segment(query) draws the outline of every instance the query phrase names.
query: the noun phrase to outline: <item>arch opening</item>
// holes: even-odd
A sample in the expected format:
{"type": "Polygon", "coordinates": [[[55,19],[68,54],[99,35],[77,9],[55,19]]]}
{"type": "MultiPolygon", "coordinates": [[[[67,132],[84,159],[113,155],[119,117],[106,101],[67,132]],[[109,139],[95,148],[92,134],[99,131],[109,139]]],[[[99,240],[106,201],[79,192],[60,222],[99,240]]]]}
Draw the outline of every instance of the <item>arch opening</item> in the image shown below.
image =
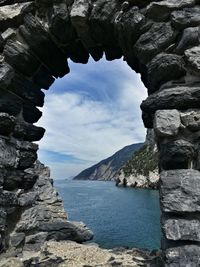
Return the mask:
{"type": "MultiPolygon", "coordinates": [[[[152,249],[160,249],[160,221],[159,202],[157,192],[148,193],[145,191],[135,190],[115,189],[115,183],[120,167],[133,153],[134,149],[139,149],[143,144],[146,134],[142,123],[139,105],[146,96],[146,88],[142,85],[139,77],[120,59],[109,63],[103,58],[98,64],[91,60],[84,66],[69,62],[71,73],[63,78],[56,81],[46,94],[46,101],[40,125],[46,128],[45,136],[40,142],[40,148],[38,155],[41,162],[50,167],[52,176],[57,187],[62,196],[69,220],[82,221],[93,231],[94,235],[92,242],[96,242],[104,247],[111,248],[118,246],[141,247],[152,249]],[[89,181],[72,181],[70,180],[84,170],[111,156],[124,147],[128,148],[116,158],[113,164],[111,160],[89,173],[86,169],[88,175],[81,178],[89,181]],[[132,210],[117,204],[130,201],[138,203],[130,206],[132,210]],[[149,225],[152,230],[148,230],[144,225],[149,225]],[[98,182],[98,180],[111,181],[113,182],[98,182]],[[150,207],[144,204],[145,198],[150,207]],[[115,214],[120,214],[117,221],[115,214]],[[64,180],[55,181],[60,178],[64,180]],[[142,216],[142,209],[145,214],[142,216]]],[[[144,175],[138,168],[135,174],[134,180],[127,181],[127,187],[134,187],[137,179],[139,188],[153,187],[157,188],[158,176],[156,168],[154,177],[155,181],[149,182],[149,171],[147,167],[148,174],[144,175]]],[[[149,138],[148,147],[155,147],[155,141],[149,138]]],[[[149,165],[150,159],[140,156],[144,164],[149,165]]],[[[153,162],[154,166],[159,163],[153,162]]],[[[128,175],[125,179],[129,179],[128,175]]]]}

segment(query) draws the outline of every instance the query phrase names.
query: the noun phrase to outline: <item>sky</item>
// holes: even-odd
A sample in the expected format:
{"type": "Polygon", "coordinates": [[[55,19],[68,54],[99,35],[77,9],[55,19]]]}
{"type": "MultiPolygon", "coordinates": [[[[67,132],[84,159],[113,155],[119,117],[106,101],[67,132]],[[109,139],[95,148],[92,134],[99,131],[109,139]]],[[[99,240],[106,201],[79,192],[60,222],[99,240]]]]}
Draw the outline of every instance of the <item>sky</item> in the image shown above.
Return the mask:
{"type": "Polygon", "coordinates": [[[81,171],[110,156],[117,151],[127,145],[144,141],[146,132],[142,123],[140,105],[143,99],[147,98],[147,91],[140,79],[140,76],[133,71],[122,59],[109,62],[103,58],[100,62],[94,62],[91,58],[87,65],[77,64],[69,61],[70,73],[61,79],[57,79],[48,91],[45,91],[45,106],[41,109],[43,115],[37,125],[45,128],[46,132],[44,137],[39,143],[39,160],[43,163],[51,168],[51,174],[54,179],[67,179],[78,174],[81,171]]]}

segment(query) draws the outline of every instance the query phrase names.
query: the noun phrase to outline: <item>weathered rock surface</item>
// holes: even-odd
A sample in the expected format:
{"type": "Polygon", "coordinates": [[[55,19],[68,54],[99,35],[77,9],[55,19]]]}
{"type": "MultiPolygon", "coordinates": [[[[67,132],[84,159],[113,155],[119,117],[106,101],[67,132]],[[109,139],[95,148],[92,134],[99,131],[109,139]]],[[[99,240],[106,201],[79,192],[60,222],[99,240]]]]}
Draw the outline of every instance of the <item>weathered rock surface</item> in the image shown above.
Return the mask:
{"type": "Polygon", "coordinates": [[[170,24],[166,23],[154,23],[148,32],[144,33],[135,44],[135,48],[136,52],[142,63],[147,63],[155,56],[166,49],[175,39],[176,35],[170,24]]]}
{"type": "Polygon", "coordinates": [[[99,248],[96,244],[92,244],[82,245],[72,242],[58,242],[53,241],[49,242],[46,242],[39,253],[32,254],[28,253],[24,253],[22,260],[24,263],[29,262],[29,266],[35,266],[35,264],[39,264],[39,266],[52,266],[56,267],[58,266],[63,267],[67,266],[74,267],[82,267],[89,266],[93,267],[98,266],[104,266],[108,267],[117,266],[144,266],[157,267],[161,266],[161,257],[159,252],[155,253],[151,253],[148,251],[137,249],[125,249],[121,248],[111,249],[107,250],[99,248]]]}
{"type": "Polygon", "coordinates": [[[160,146],[160,163],[162,167],[162,169],[166,170],[183,169],[189,169],[191,166],[191,164],[194,159],[196,155],[196,153],[194,145],[190,142],[183,139],[179,139],[181,140],[170,141],[165,143],[161,143],[160,146]]]}
{"type": "Polygon", "coordinates": [[[185,54],[186,60],[188,63],[191,69],[195,72],[199,74],[200,72],[200,62],[199,58],[200,54],[200,46],[196,46],[192,48],[185,51],[185,54]]]}
{"type": "MultiPolygon", "coordinates": [[[[49,169],[37,161],[32,168],[26,169],[26,174],[33,178],[32,185],[28,187],[26,191],[22,189],[17,192],[2,190],[1,188],[0,197],[0,207],[4,206],[8,209],[12,207],[17,208],[17,218],[11,217],[12,225],[16,219],[16,224],[13,225],[10,234],[10,249],[7,253],[11,255],[16,255],[23,251],[38,251],[45,241],[51,239],[59,241],[62,240],[72,240],[80,243],[86,241],[91,240],[94,234],[82,223],[68,221],[62,202],[57,193],[50,178],[50,174],[49,169]]],[[[0,229],[3,230],[6,224],[6,216],[12,216],[7,214],[5,209],[1,211],[0,229]]],[[[9,189],[13,186],[18,186],[19,188],[23,180],[13,185],[5,178],[7,182],[4,181],[9,189]]],[[[25,142],[22,144],[18,146],[28,149],[29,144],[25,142]]],[[[29,155],[26,159],[30,160],[29,155]]],[[[17,173],[13,174],[18,177],[17,173]]],[[[14,181],[10,178],[11,181],[14,181]]]]}
{"type": "Polygon", "coordinates": [[[0,113],[0,134],[3,135],[7,136],[8,135],[13,131],[15,124],[15,117],[10,116],[6,113],[0,113]]]}
{"type": "Polygon", "coordinates": [[[176,218],[178,219],[169,219],[164,222],[163,228],[166,235],[167,239],[172,240],[192,241],[200,241],[200,235],[199,231],[200,225],[200,221],[195,219],[191,220],[184,219],[180,219],[176,218]]]}
{"type": "Polygon", "coordinates": [[[171,136],[175,136],[178,134],[181,124],[180,113],[176,110],[159,110],[155,113],[154,128],[154,129],[157,135],[162,137],[166,136],[170,137],[171,136]]]}
{"type": "Polygon", "coordinates": [[[196,131],[200,130],[200,114],[199,110],[190,111],[182,112],[181,115],[181,120],[182,124],[186,127],[191,131],[197,132],[196,131]]]}
{"type": "Polygon", "coordinates": [[[148,66],[148,72],[149,80],[148,78],[149,86],[149,93],[153,93],[159,89],[161,85],[169,81],[178,80],[178,79],[186,74],[186,72],[184,68],[184,62],[182,58],[180,56],[172,54],[160,53],[162,54],[157,55],[150,63],[148,66]]]}
{"type": "Polygon", "coordinates": [[[167,266],[171,267],[176,266],[190,266],[194,267],[199,265],[199,263],[200,247],[197,245],[186,245],[188,246],[177,247],[172,249],[168,249],[166,252],[166,262],[167,266]]]}
{"type": "Polygon", "coordinates": [[[181,9],[185,7],[189,7],[194,5],[195,1],[193,0],[182,0],[178,1],[174,0],[166,0],[162,1],[155,1],[148,6],[147,9],[147,15],[154,20],[159,21],[164,21],[168,19],[170,15],[173,10],[181,9]]]}
{"type": "Polygon", "coordinates": [[[200,43],[200,27],[192,27],[184,29],[183,34],[180,41],[177,46],[176,51],[178,54],[182,54],[183,52],[189,48],[196,46],[200,43]]]}
{"type": "Polygon", "coordinates": [[[25,18],[25,25],[20,26],[20,32],[21,34],[28,44],[33,52],[37,54],[37,55],[48,68],[51,74],[56,77],[61,77],[68,73],[69,69],[67,64],[67,60],[64,59],[64,55],[62,54],[61,50],[59,50],[54,42],[50,39],[49,35],[45,30],[37,19],[33,16],[29,14],[25,18]],[[36,36],[35,37],[34,40],[32,39],[32,35],[36,36]],[[49,57],[49,52],[51,55],[51,57],[49,57]],[[41,38],[42,35],[42,40],[41,38]]]}
{"type": "Polygon", "coordinates": [[[176,28],[181,29],[189,27],[194,27],[199,26],[200,22],[200,7],[198,6],[190,8],[186,8],[182,10],[172,12],[171,16],[172,20],[172,23],[176,28]]]}
{"type": "Polygon", "coordinates": [[[189,87],[181,86],[176,86],[176,87],[164,89],[157,92],[151,95],[145,100],[141,103],[141,108],[144,114],[143,117],[144,122],[147,126],[152,124],[153,116],[156,110],[177,109],[182,110],[186,110],[188,106],[189,107],[192,108],[196,108],[200,107],[199,102],[200,104],[200,94],[197,86],[187,86],[189,87]]]}
{"type": "Polygon", "coordinates": [[[200,212],[200,193],[199,195],[200,189],[200,175],[199,171],[194,170],[190,169],[186,169],[184,170],[179,170],[165,171],[161,172],[161,199],[161,203],[163,211],[168,213],[169,212],[175,213],[188,212],[188,213],[195,212],[200,212]]]}

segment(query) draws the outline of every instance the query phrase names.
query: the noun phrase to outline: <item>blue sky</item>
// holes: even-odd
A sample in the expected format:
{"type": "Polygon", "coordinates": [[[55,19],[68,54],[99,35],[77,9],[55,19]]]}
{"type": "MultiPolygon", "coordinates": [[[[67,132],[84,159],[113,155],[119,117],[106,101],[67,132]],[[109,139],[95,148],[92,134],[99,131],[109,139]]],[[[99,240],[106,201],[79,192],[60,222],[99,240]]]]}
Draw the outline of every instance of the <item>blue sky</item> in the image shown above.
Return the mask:
{"type": "Polygon", "coordinates": [[[141,112],[139,107],[142,100],[146,98],[146,89],[140,80],[140,76],[133,72],[123,60],[117,60],[109,62],[104,59],[98,62],[94,62],[91,58],[87,65],[77,64],[69,61],[70,73],[63,78],[56,80],[46,94],[44,107],[42,108],[43,116],[38,124],[46,129],[46,133],[44,137],[40,142],[39,159],[51,168],[52,176],[55,179],[65,179],[75,175],[84,169],[111,155],[126,145],[138,142],[144,141],[146,131],[145,130],[141,118],[141,112]]]}

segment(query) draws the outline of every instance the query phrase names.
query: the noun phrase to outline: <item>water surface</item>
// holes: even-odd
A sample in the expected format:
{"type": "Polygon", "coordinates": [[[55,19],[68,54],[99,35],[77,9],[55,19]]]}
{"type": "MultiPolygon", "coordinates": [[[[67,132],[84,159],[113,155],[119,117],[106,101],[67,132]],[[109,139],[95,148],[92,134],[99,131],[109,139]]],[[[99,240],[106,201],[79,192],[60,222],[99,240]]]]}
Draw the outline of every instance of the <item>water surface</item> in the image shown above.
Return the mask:
{"type": "Polygon", "coordinates": [[[64,202],[64,205],[70,220],[83,221],[94,233],[94,237],[93,242],[98,243],[101,247],[110,248],[122,246],[131,247],[135,247],[151,249],[156,249],[160,247],[160,218],[159,197],[157,191],[144,189],[122,188],[115,187],[114,182],[88,181],[63,181],[59,180],[54,182],[64,202]]]}

